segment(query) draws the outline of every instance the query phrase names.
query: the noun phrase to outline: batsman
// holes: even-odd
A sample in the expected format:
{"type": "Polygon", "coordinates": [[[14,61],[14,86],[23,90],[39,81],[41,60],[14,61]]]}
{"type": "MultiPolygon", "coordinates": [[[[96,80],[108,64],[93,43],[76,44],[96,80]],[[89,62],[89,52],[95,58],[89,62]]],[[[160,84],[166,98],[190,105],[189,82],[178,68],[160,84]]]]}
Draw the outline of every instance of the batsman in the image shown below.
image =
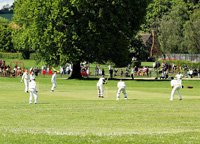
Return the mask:
{"type": "Polygon", "coordinates": [[[103,84],[107,84],[107,80],[106,82],[104,76],[103,75],[99,80],[97,84],[98,94],[99,98],[104,98],[103,94],[104,92],[103,88],[103,84]]]}

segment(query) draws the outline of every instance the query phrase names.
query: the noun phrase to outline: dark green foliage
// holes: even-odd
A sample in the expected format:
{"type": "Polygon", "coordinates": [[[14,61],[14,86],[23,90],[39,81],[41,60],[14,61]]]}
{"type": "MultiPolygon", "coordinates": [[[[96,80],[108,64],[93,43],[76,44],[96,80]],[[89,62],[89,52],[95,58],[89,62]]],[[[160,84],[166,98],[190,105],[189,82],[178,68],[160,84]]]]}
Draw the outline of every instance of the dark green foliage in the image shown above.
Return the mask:
{"type": "Polygon", "coordinates": [[[147,9],[146,22],[142,27],[143,31],[148,32],[152,30],[157,30],[158,32],[159,40],[162,52],[162,53],[166,54],[171,53],[198,53],[200,52],[199,47],[199,42],[197,37],[199,36],[198,21],[198,14],[192,14],[195,13],[199,13],[197,12],[200,7],[200,1],[198,0],[153,0],[153,2],[149,5],[147,9]],[[197,17],[195,18],[192,17],[197,17]]]}
{"type": "Polygon", "coordinates": [[[184,41],[185,39],[184,43],[185,47],[187,47],[188,52],[193,54],[200,53],[200,38],[199,40],[200,34],[200,10],[198,9],[194,11],[194,13],[190,16],[190,20],[185,23],[184,28],[185,32],[184,30],[184,41]]]}
{"type": "Polygon", "coordinates": [[[0,14],[13,14],[14,4],[11,6],[10,7],[8,3],[6,6],[5,4],[1,10],[0,8],[0,14]]]}
{"type": "Polygon", "coordinates": [[[141,37],[142,36],[137,36],[133,38],[132,38],[130,42],[130,54],[129,54],[131,58],[133,57],[137,58],[138,61],[146,61],[149,55],[149,50],[147,50],[147,49],[143,43],[141,37]]]}
{"type": "Polygon", "coordinates": [[[0,52],[0,56],[1,58],[14,59],[21,59],[22,58],[22,54],[20,53],[10,53],[0,52]]]}
{"type": "Polygon", "coordinates": [[[55,65],[68,62],[77,63],[81,61],[96,62],[101,62],[111,61],[119,65],[125,65],[130,62],[128,45],[130,40],[138,31],[145,15],[146,14],[147,0],[126,0],[122,1],[114,0],[109,1],[101,0],[82,1],[76,0],[69,1],[59,0],[52,1],[52,0],[43,1],[37,0],[19,0],[15,2],[15,11],[14,20],[22,29],[18,30],[15,35],[14,42],[19,49],[28,49],[34,51],[38,57],[44,59],[44,61],[51,65],[55,65]]]}
{"type": "Polygon", "coordinates": [[[16,51],[13,46],[11,33],[12,33],[13,28],[8,25],[9,24],[0,24],[0,52],[16,52],[16,51]]]}

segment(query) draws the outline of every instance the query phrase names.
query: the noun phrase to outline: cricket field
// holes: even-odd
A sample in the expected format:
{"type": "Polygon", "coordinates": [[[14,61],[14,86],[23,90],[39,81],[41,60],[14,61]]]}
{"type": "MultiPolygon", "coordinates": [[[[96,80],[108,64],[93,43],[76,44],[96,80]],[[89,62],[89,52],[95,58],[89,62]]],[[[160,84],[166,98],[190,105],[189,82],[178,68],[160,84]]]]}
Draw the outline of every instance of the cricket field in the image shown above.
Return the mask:
{"type": "Polygon", "coordinates": [[[116,100],[117,82],[120,80],[109,80],[107,85],[104,85],[104,98],[98,98],[96,84],[99,79],[68,80],[64,78],[57,78],[57,87],[53,93],[51,91],[51,78],[47,76],[45,77],[40,76],[36,78],[38,93],[38,104],[29,104],[29,93],[24,93],[24,83],[20,83],[21,78],[6,78],[0,77],[0,144],[29,144],[27,143],[47,144],[96,143],[100,143],[104,144],[108,143],[147,144],[158,144],[162,143],[169,144],[177,144],[200,143],[200,84],[199,80],[183,80],[184,88],[180,90],[184,100],[180,101],[176,91],[174,101],[169,101],[170,97],[171,89],[169,80],[126,80],[128,100],[124,100],[123,94],[121,92],[119,101],[116,100]],[[188,86],[193,86],[193,89],[185,88],[188,86]]]}

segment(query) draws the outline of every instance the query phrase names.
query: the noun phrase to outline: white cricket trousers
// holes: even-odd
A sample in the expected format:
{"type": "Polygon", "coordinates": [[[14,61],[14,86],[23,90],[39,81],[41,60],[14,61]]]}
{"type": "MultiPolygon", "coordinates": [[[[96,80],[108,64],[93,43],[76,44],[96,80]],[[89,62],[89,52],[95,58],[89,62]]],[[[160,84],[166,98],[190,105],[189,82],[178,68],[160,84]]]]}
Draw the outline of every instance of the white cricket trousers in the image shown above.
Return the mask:
{"type": "Polygon", "coordinates": [[[28,90],[29,80],[24,79],[25,88],[25,92],[29,91],[28,90]]]}
{"type": "Polygon", "coordinates": [[[103,89],[103,85],[102,84],[98,85],[100,84],[97,84],[98,94],[99,97],[103,97],[104,90],[103,89]]]}
{"type": "Polygon", "coordinates": [[[54,82],[53,81],[51,90],[53,91],[56,86],[57,88],[57,84],[58,83],[54,82]]]}
{"type": "Polygon", "coordinates": [[[120,95],[121,90],[122,91],[124,95],[124,98],[127,98],[126,89],[125,87],[119,87],[117,93],[117,99],[119,99],[120,95]]]}
{"type": "Polygon", "coordinates": [[[35,89],[31,89],[30,92],[29,104],[30,103],[32,103],[32,98],[34,95],[35,103],[38,103],[38,97],[37,93],[35,89]]]}
{"type": "Polygon", "coordinates": [[[181,85],[176,85],[178,86],[174,86],[174,88],[172,90],[171,95],[171,99],[169,100],[173,100],[174,98],[174,94],[176,90],[177,90],[177,91],[179,95],[180,99],[182,99],[182,97],[180,91],[181,85]]]}

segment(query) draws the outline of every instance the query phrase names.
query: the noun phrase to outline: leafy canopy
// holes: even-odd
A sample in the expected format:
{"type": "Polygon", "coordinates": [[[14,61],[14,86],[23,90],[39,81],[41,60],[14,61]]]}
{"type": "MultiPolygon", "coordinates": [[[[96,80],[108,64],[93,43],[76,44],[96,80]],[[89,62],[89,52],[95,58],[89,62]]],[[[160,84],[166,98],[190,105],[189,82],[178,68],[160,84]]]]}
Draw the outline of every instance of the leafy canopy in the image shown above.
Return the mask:
{"type": "Polygon", "coordinates": [[[146,13],[147,0],[74,0],[21,0],[15,1],[14,20],[22,29],[18,29],[14,38],[15,46],[21,49],[30,49],[37,53],[38,59],[42,59],[49,64],[56,64],[68,62],[88,61],[91,62],[95,61],[100,62],[112,61],[114,63],[123,65],[128,63],[131,60],[128,58],[129,50],[129,41],[138,31],[146,13]]]}

